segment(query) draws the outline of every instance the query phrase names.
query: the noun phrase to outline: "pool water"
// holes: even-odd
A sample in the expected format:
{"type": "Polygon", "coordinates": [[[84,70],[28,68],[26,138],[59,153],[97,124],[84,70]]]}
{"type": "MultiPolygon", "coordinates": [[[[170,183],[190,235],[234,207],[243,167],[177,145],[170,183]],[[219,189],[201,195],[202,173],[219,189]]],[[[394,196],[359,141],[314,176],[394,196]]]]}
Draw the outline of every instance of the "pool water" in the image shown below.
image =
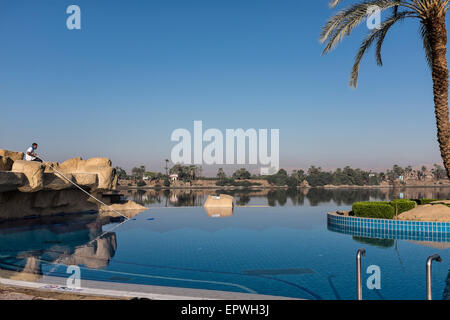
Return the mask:
{"type": "MultiPolygon", "coordinates": [[[[363,299],[426,299],[425,264],[427,256],[437,253],[441,255],[443,263],[433,263],[433,299],[442,299],[448,295],[446,288],[450,279],[450,243],[364,238],[332,231],[327,228],[326,212],[349,209],[352,199],[369,199],[361,193],[352,190],[344,196],[345,200],[329,199],[314,201],[306,197],[300,202],[289,199],[282,205],[276,203],[271,207],[237,207],[230,217],[210,217],[202,207],[153,208],[122,224],[100,222],[93,217],[70,223],[63,222],[19,227],[0,227],[0,268],[19,271],[32,267],[42,274],[66,277],[66,265],[77,264],[81,267],[81,278],[93,280],[254,293],[308,299],[355,299],[356,293],[355,268],[355,255],[358,248],[365,248],[367,253],[363,260],[363,299]],[[381,289],[369,290],[365,284],[369,276],[365,271],[372,264],[381,268],[381,289]],[[96,239],[106,230],[113,230],[96,239]]],[[[254,196],[250,203],[264,204],[264,198],[254,196]]]]}

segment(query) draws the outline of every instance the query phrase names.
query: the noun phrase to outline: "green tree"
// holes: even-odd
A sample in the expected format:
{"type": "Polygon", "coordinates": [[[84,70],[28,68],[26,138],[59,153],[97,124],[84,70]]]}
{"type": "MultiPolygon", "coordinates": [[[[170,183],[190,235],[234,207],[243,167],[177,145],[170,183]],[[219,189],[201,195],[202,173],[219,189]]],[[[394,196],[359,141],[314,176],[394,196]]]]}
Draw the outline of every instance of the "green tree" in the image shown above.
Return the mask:
{"type": "Polygon", "coordinates": [[[131,173],[133,178],[137,180],[142,180],[143,176],[145,172],[145,166],[139,166],[141,167],[136,167],[132,168],[132,172],[131,173]]]}
{"type": "Polygon", "coordinates": [[[289,184],[292,188],[294,185],[298,185],[297,179],[296,181],[295,178],[290,179],[285,169],[279,169],[279,170],[276,174],[272,175],[266,176],[266,180],[270,183],[279,186],[284,186],[289,184]]]}
{"type": "Polygon", "coordinates": [[[151,179],[155,179],[158,175],[158,173],[149,171],[146,171],[143,176],[148,178],[151,179]]]}
{"type": "Polygon", "coordinates": [[[242,168],[240,169],[235,171],[232,176],[235,179],[243,180],[248,179],[250,179],[251,175],[250,172],[245,169],[246,168],[242,168]]]}
{"type": "Polygon", "coordinates": [[[298,182],[299,183],[303,182],[306,178],[305,172],[304,171],[300,169],[301,170],[294,170],[291,175],[294,179],[295,178],[298,182]]]}
{"type": "Polygon", "coordinates": [[[189,166],[179,164],[175,164],[171,169],[170,167],[170,174],[176,174],[178,175],[178,179],[184,181],[189,181],[194,180],[197,178],[201,168],[194,165],[187,165],[189,166]]]}
{"type": "Polygon", "coordinates": [[[307,173],[307,177],[306,179],[309,185],[313,187],[319,186],[323,186],[332,183],[333,176],[330,172],[326,172],[322,171],[321,167],[318,167],[312,166],[308,169],[307,173]]]}
{"type": "Polygon", "coordinates": [[[224,168],[219,168],[218,170],[217,177],[219,180],[223,180],[226,179],[226,174],[223,169],[224,168]]]}
{"type": "Polygon", "coordinates": [[[392,171],[394,172],[397,177],[396,178],[400,177],[398,176],[403,176],[405,171],[404,169],[396,164],[393,167],[392,171]]]}
{"type": "MultiPolygon", "coordinates": [[[[357,87],[360,64],[363,57],[372,45],[376,43],[376,60],[378,65],[382,65],[381,51],[386,35],[393,25],[403,20],[417,19],[420,26],[420,32],[427,61],[431,70],[437,130],[437,137],[443,161],[447,176],[450,177],[450,131],[448,101],[448,71],[446,53],[447,38],[446,21],[446,14],[449,4],[448,0],[368,0],[364,1],[358,1],[331,17],[323,28],[320,37],[321,43],[326,43],[323,54],[327,53],[336,46],[345,36],[349,36],[357,25],[364,21],[369,15],[371,7],[376,6],[382,11],[392,10],[391,14],[382,22],[379,28],[372,29],[363,41],[355,59],[350,78],[350,86],[357,87]]],[[[342,0],[331,0],[331,7],[335,8],[342,0]]]]}
{"type": "Polygon", "coordinates": [[[434,168],[432,169],[432,173],[435,179],[437,180],[444,179],[446,175],[445,169],[441,166],[437,164],[434,164],[434,168]]]}
{"type": "Polygon", "coordinates": [[[128,179],[128,176],[126,172],[123,168],[116,166],[115,168],[118,178],[124,180],[128,179]]]}

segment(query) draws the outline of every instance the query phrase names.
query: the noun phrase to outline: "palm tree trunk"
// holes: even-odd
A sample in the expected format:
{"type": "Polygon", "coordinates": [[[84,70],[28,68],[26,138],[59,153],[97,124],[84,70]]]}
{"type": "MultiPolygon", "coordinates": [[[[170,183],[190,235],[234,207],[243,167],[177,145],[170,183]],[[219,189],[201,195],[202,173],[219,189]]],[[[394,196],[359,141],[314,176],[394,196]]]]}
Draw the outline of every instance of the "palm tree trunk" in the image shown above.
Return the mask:
{"type": "Polygon", "coordinates": [[[431,46],[433,91],[434,97],[435,111],[437,127],[437,134],[441,155],[448,177],[450,178],[450,129],[449,120],[448,97],[448,71],[446,53],[447,35],[445,19],[445,12],[436,12],[429,17],[429,19],[423,21],[428,31],[430,46],[431,46]]]}

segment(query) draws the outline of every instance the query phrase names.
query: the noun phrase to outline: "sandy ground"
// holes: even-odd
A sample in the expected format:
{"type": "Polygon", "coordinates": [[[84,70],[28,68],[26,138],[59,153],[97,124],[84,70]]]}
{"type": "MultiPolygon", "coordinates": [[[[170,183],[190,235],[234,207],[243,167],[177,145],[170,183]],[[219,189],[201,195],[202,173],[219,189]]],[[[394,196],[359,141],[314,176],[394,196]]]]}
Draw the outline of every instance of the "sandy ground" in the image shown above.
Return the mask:
{"type": "Polygon", "coordinates": [[[33,289],[14,287],[0,286],[0,300],[120,300],[111,298],[94,296],[72,294],[68,293],[55,292],[43,291],[33,289]]]}
{"type": "Polygon", "coordinates": [[[0,289],[0,300],[39,300],[43,299],[43,298],[33,295],[29,295],[27,294],[15,292],[7,290],[0,289]]]}
{"type": "Polygon", "coordinates": [[[429,221],[450,222],[450,207],[443,204],[428,204],[426,205],[420,205],[415,208],[405,212],[399,215],[397,219],[401,220],[429,221]]]}

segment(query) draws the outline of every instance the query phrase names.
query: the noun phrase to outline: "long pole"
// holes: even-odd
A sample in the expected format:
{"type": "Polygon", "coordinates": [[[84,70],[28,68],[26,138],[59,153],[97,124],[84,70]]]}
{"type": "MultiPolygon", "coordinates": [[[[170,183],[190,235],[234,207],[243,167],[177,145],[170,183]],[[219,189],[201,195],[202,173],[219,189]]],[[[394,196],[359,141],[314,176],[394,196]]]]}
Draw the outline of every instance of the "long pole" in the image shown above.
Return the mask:
{"type": "MultiPolygon", "coordinates": [[[[87,195],[95,200],[101,204],[107,207],[112,211],[118,214],[126,219],[130,219],[127,216],[114,209],[109,205],[108,205],[91,194],[85,190],[77,184],[70,179],[68,178],[62,173],[54,167],[51,163],[47,162],[43,162],[44,164],[49,166],[63,178],[70,183],[87,195]]],[[[41,160],[45,161],[45,160],[39,157],[41,160]]]]}

